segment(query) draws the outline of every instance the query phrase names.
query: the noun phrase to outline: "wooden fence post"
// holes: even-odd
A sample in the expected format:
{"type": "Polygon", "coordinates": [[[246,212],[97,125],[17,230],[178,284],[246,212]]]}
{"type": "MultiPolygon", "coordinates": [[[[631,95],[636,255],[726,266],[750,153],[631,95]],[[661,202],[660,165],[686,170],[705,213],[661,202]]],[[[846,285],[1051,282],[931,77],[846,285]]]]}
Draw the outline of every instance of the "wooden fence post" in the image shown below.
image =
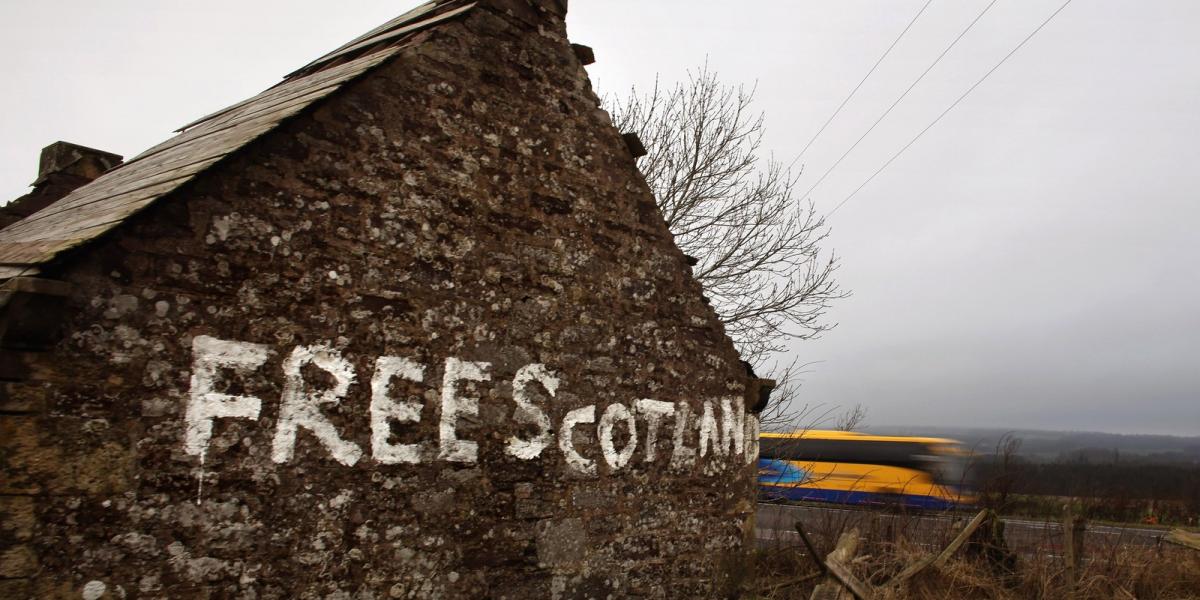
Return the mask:
{"type": "Polygon", "coordinates": [[[820,557],[814,545],[808,536],[802,523],[798,519],[795,523],[795,528],[799,535],[810,557],[815,563],[821,575],[825,574],[827,570],[824,562],[820,557]]]}
{"type": "Polygon", "coordinates": [[[936,555],[929,555],[913,563],[891,579],[885,586],[898,586],[930,566],[943,567],[954,553],[963,545],[987,519],[997,519],[994,512],[986,509],[980,511],[968,524],[963,530],[959,532],[946,548],[936,555]]]}
{"type": "Polygon", "coordinates": [[[850,571],[848,567],[857,551],[860,540],[858,530],[853,528],[842,534],[835,549],[827,556],[824,562],[829,576],[826,582],[815,586],[809,600],[841,600],[847,593],[857,600],[873,600],[875,591],[869,586],[855,577],[850,571]]]}
{"type": "Polygon", "coordinates": [[[1074,515],[1072,510],[1068,508],[1063,525],[1063,549],[1069,584],[1073,587],[1077,584],[1084,555],[1084,541],[1086,529],[1086,521],[1083,517],[1074,515]]]}

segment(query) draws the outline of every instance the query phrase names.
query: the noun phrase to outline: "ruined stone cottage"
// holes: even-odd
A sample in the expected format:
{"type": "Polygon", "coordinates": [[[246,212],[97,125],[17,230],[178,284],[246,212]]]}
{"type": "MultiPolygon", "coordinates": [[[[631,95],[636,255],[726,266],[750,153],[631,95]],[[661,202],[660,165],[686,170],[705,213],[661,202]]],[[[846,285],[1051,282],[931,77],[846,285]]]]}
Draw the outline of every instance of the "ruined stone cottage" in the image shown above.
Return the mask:
{"type": "Polygon", "coordinates": [[[179,134],[129,160],[63,143],[46,149],[38,186],[0,235],[0,598],[543,598],[693,597],[708,594],[750,534],[758,422],[748,411],[759,394],[667,230],[627,143],[599,106],[582,65],[590,53],[567,42],[564,0],[437,0],[416,9],[304,66],[269,90],[183,127],[179,134]]]}

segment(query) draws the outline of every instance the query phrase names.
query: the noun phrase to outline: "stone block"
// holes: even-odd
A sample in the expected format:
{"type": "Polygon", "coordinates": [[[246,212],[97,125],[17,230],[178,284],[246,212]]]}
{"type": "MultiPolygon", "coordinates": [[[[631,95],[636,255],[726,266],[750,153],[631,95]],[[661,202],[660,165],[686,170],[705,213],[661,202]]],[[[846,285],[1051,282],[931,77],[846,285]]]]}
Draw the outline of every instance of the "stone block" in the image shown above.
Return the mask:
{"type": "Polygon", "coordinates": [[[59,462],[57,449],[51,446],[43,447],[39,439],[37,420],[32,417],[0,416],[0,472],[4,475],[0,480],[0,494],[35,494],[42,492],[47,482],[45,477],[56,477],[57,471],[51,467],[59,462]]]}
{"type": "Polygon", "coordinates": [[[10,579],[6,580],[0,580],[0,600],[26,600],[37,597],[32,592],[32,587],[29,579],[10,579]]]}
{"type": "Polygon", "coordinates": [[[89,495],[124,492],[130,485],[134,456],[130,449],[111,441],[99,441],[89,445],[86,420],[70,418],[48,418],[9,415],[0,417],[0,470],[5,476],[0,479],[0,494],[33,494],[40,493],[89,495]],[[64,441],[74,442],[69,447],[64,441]]]}
{"type": "Polygon", "coordinates": [[[538,523],[537,528],[537,553],[539,562],[549,567],[565,567],[582,561],[587,553],[587,535],[581,518],[567,518],[558,520],[545,520],[538,523]]]}
{"type": "Polygon", "coordinates": [[[14,278],[0,286],[0,346],[10,349],[37,350],[48,350],[59,338],[66,301],[67,283],[31,278],[14,278]]]}
{"type": "Polygon", "coordinates": [[[13,413],[34,413],[44,411],[46,404],[46,389],[39,382],[2,382],[0,386],[0,412],[13,413]]]}
{"type": "Polygon", "coordinates": [[[18,545],[7,549],[0,553],[0,579],[9,579],[30,577],[36,574],[38,566],[37,556],[28,545],[18,545]]]}
{"type": "Polygon", "coordinates": [[[0,496],[0,542],[7,540],[29,540],[32,536],[35,524],[34,509],[34,499],[29,496],[0,496]]]}
{"type": "Polygon", "coordinates": [[[57,141],[43,148],[40,155],[39,165],[38,182],[54,174],[67,173],[91,180],[122,162],[122,156],[100,150],[62,141],[57,141]]]}

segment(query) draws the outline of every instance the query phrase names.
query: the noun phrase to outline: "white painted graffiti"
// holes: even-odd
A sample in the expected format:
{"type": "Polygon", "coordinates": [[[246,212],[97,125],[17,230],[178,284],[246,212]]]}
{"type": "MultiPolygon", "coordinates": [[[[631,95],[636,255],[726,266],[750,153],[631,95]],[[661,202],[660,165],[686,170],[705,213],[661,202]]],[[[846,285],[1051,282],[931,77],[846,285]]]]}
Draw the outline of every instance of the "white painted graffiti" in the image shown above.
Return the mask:
{"type": "MultiPolygon", "coordinates": [[[[627,468],[639,447],[644,448],[643,462],[657,464],[660,433],[668,421],[673,421],[672,452],[666,464],[675,469],[691,469],[703,461],[709,473],[719,466],[749,464],[757,458],[758,418],[745,413],[743,399],[737,395],[703,400],[699,414],[693,417],[688,403],[643,398],[605,406],[598,416],[595,403],[569,410],[555,428],[547,411],[535,404],[534,385],[555,399],[562,381],[548,366],[536,362],[519,368],[512,379],[513,421],[522,426],[525,436],[511,435],[504,443],[504,454],[522,460],[539,459],[555,440],[568,469],[587,476],[598,473],[597,460],[584,456],[575,444],[577,432],[594,432],[601,458],[611,473],[627,468]]],[[[440,388],[437,444],[392,442],[392,423],[420,424],[423,402],[393,398],[392,387],[397,380],[426,385],[426,367],[404,357],[384,356],[376,358],[370,388],[371,459],[381,464],[414,464],[430,460],[469,464],[478,462],[479,442],[460,437],[459,421],[479,416],[479,397],[470,393],[475,383],[492,382],[491,363],[446,358],[440,388]]],[[[356,381],[354,366],[330,345],[297,346],[282,361],[283,384],[271,450],[272,461],[282,464],[294,460],[297,431],[306,429],[335,460],[348,467],[357,464],[365,454],[356,442],[345,439],[321,411],[340,404],[356,381]],[[313,367],[327,373],[334,383],[318,391],[305,381],[302,370],[313,367]]],[[[259,419],[263,402],[259,397],[221,393],[216,382],[222,371],[240,377],[250,377],[268,361],[273,351],[265,345],[198,336],[192,340],[193,364],[186,414],[185,451],[203,460],[212,437],[215,419],[259,419]]]]}

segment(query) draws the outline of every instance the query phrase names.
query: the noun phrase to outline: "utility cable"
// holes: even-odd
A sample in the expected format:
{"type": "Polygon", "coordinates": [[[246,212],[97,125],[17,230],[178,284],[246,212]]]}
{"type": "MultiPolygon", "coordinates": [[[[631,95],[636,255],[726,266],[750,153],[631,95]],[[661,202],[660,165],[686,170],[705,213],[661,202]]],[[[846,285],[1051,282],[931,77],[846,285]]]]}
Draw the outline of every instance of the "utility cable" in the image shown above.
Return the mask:
{"type": "Polygon", "coordinates": [[[865,181],[827,214],[829,216],[835,213],[895,160],[960,103],[985,80],[1039,32],[1065,8],[1073,0],[1067,0],[995,65],[970,87],[936,118],[889,159],[865,181]]]}
{"type": "Polygon", "coordinates": [[[800,159],[826,129],[834,119],[853,97],[902,39],[932,2],[934,0],[927,0],[926,2],[897,37],[879,58],[870,69],[812,137],[800,152],[793,164],[800,159]]]}
{"type": "Polygon", "coordinates": [[[924,78],[979,21],[992,7],[999,0],[992,0],[985,7],[968,25],[908,87],[880,116],[822,175],[801,197],[807,198],[827,177],[892,111],[924,78]]]}

